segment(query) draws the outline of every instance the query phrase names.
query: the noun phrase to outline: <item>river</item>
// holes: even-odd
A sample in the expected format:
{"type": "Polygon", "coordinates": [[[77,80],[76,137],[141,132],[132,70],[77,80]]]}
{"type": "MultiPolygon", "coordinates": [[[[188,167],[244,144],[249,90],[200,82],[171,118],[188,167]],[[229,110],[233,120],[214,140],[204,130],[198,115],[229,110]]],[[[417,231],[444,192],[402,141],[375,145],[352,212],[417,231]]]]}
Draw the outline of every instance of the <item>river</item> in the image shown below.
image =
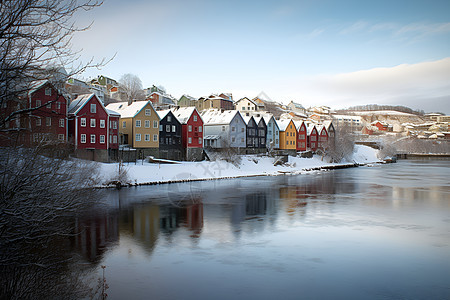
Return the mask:
{"type": "Polygon", "coordinates": [[[109,299],[450,299],[450,160],[402,160],[395,164],[377,165],[348,169],[317,172],[295,176],[262,177],[128,188],[101,192],[105,207],[76,220],[76,229],[82,233],[72,240],[72,249],[81,255],[91,270],[85,279],[101,277],[103,265],[109,299]]]}

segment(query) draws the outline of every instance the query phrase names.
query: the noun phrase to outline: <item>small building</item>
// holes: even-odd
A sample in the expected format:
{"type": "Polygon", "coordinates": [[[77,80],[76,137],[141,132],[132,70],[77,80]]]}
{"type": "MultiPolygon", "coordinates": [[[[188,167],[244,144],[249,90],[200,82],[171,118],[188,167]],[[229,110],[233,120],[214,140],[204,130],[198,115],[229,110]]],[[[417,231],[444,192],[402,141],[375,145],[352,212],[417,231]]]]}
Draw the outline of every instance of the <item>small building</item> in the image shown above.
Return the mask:
{"type": "Polygon", "coordinates": [[[181,107],[171,109],[172,113],[178,120],[182,126],[182,143],[184,151],[184,158],[189,161],[199,161],[203,159],[203,121],[199,113],[195,107],[181,107]]]}
{"type": "Polygon", "coordinates": [[[202,118],[204,121],[204,146],[207,148],[213,148],[217,149],[230,147],[233,148],[246,148],[246,128],[247,126],[241,114],[236,110],[227,110],[223,111],[215,109],[207,110],[202,112],[202,118]]]}
{"type": "Polygon", "coordinates": [[[379,121],[378,120],[373,122],[369,125],[377,127],[379,131],[386,131],[384,132],[388,131],[389,126],[390,125],[385,122],[379,121]]]}
{"type": "Polygon", "coordinates": [[[159,132],[159,157],[164,159],[177,160],[182,160],[184,156],[183,154],[182,135],[182,125],[178,120],[173,114],[171,110],[164,110],[162,111],[157,111],[160,119],[159,132]]]}
{"type": "Polygon", "coordinates": [[[307,148],[312,151],[315,152],[318,148],[318,132],[316,126],[313,124],[308,124],[307,131],[307,148]]]}
{"type": "Polygon", "coordinates": [[[266,140],[267,132],[267,125],[263,117],[253,116],[255,117],[253,117],[257,125],[257,134],[258,144],[258,148],[263,149],[265,150],[267,147],[266,143],[267,139],[266,140]]]}
{"type": "Polygon", "coordinates": [[[323,122],[323,126],[324,124],[326,131],[327,129],[328,137],[328,145],[333,149],[334,149],[336,141],[336,130],[331,120],[327,120],[323,122]]]}
{"type": "Polygon", "coordinates": [[[299,151],[306,151],[307,149],[307,127],[305,122],[303,121],[297,121],[293,123],[295,123],[297,132],[297,141],[296,150],[299,151]]]}
{"type": "Polygon", "coordinates": [[[259,148],[258,141],[258,126],[253,117],[254,116],[243,116],[245,122],[247,127],[246,128],[246,148],[259,148]]]}
{"type": "MultiPolygon", "coordinates": [[[[68,115],[69,117],[69,134],[70,140],[74,145],[76,156],[79,158],[105,162],[113,160],[117,154],[118,144],[113,142],[117,140],[117,129],[114,131],[114,122],[118,122],[118,117],[117,113],[107,110],[95,94],[86,94],[79,96],[70,103],[68,115]],[[112,143],[110,143],[110,134],[112,143]]],[[[115,124],[116,129],[118,124],[115,124]]]]}
{"type": "Polygon", "coordinates": [[[317,125],[316,128],[318,136],[318,149],[320,149],[325,150],[327,147],[328,149],[328,133],[324,125],[317,125]]]}
{"type": "Polygon", "coordinates": [[[296,137],[297,132],[296,127],[292,119],[282,119],[277,121],[278,127],[279,127],[280,145],[280,149],[287,150],[296,150],[296,145],[297,135],[296,137]]]}
{"type": "Polygon", "coordinates": [[[120,138],[119,143],[122,145],[128,145],[138,151],[136,157],[141,158],[152,155],[151,156],[159,157],[159,117],[150,101],[137,101],[130,104],[126,102],[110,103],[106,108],[117,112],[121,115],[119,129],[120,138]]]}
{"type": "Polygon", "coordinates": [[[183,94],[178,101],[178,106],[183,107],[196,107],[198,104],[198,99],[197,99],[186,94],[183,94]]]}
{"type": "Polygon", "coordinates": [[[234,103],[231,96],[230,96],[223,94],[217,95],[213,94],[206,98],[203,97],[198,100],[203,102],[201,103],[203,104],[199,104],[200,109],[204,110],[205,109],[211,109],[230,110],[234,110],[235,108],[234,103]]]}
{"type": "Polygon", "coordinates": [[[236,102],[235,104],[236,110],[240,111],[242,113],[250,112],[254,112],[260,110],[264,108],[264,105],[259,104],[256,102],[247,98],[248,97],[244,97],[237,101],[236,102]]]}
{"type": "Polygon", "coordinates": [[[294,112],[299,113],[306,116],[306,110],[301,104],[290,101],[290,102],[287,106],[294,112]]]}
{"type": "Polygon", "coordinates": [[[267,126],[266,147],[269,149],[278,149],[280,148],[279,137],[279,128],[277,123],[273,115],[266,115],[263,117],[267,126]]]}

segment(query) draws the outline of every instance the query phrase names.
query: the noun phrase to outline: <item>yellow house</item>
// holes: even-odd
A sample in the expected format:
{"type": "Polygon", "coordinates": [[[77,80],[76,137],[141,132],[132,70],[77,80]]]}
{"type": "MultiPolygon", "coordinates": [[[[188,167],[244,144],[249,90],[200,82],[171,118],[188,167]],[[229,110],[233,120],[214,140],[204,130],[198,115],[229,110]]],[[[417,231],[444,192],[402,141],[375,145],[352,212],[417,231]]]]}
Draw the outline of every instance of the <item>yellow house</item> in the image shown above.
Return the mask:
{"type": "Polygon", "coordinates": [[[115,111],[121,115],[119,126],[120,143],[123,145],[129,145],[133,148],[140,150],[140,153],[145,156],[150,155],[158,155],[159,149],[159,117],[150,101],[137,101],[128,105],[128,102],[111,103],[105,108],[115,111]]]}
{"type": "Polygon", "coordinates": [[[279,133],[280,149],[285,149],[296,150],[296,133],[297,135],[296,127],[294,123],[291,119],[284,119],[277,121],[277,122],[279,129],[279,133]]]}

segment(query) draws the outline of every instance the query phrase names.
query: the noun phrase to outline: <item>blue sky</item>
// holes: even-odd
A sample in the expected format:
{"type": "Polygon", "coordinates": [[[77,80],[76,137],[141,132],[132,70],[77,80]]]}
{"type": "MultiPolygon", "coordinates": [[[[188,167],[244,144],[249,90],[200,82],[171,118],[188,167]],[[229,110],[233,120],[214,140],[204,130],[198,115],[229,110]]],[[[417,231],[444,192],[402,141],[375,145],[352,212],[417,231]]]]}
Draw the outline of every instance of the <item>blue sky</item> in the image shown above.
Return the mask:
{"type": "Polygon", "coordinates": [[[106,0],[101,7],[76,17],[80,25],[95,21],[90,30],[76,35],[73,40],[74,49],[83,49],[83,59],[110,57],[116,54],[114,60],[101,70],[89,70],[83,76],[87,78],[102,74],[118,79],[127,72],[140,76],[145,88],[154,84],[163,86],[176,98],[185,93],[198,97],[217,92],[232,92],[235,98],[254,97],[262,90],[274,100],[286,103],[293,100],[306,106],[325,105],[337,108],[370,103],[405,105],[430,111],[450,112],[450,5],[450,1],[199,1],[130,1],[106,0]]]}

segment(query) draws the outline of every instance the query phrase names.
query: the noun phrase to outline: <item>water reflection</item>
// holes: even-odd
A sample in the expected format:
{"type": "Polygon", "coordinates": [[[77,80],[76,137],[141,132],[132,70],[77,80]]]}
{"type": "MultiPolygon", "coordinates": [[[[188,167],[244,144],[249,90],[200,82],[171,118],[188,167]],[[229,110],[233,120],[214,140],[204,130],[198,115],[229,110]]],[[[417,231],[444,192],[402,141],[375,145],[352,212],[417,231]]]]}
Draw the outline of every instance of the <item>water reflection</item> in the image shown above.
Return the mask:
{"type": "Polygon", "coordinates": [[[378,298],[380,294],[419,299],[432,293],[440,298],[448,298],[448,287],[444,279],[450,277],[449,185],[446,163],[437,166],[426,163],[420,175],[416,172],[417,164],[410,161],[403,164],[331,171],[298,176],[287,176],[217,181],[143,187],[103,192],[108,209],[98,211],[94,215],[75,219],[74,231],[79,233],[72,245],[74,250],[82,255],[91,266],[98,269],[101,264],[107,265],[111,299],[131,298],[146,299],[150,293],[153,298],[184,299],[212,298],[216,299],[245,298],[271,299],[278,297],[297,299],[299,295],[309,298],[378,298]],[[396,273],[389,283],[384,276],[388,273],[396,273]],[[261,281],[271,281],[270,285],[261,285],[261,281]],[[132,250],[133,256],[125,255],[132,250]],[[169,287],[169,282],[177,282],[169,287]]]}

